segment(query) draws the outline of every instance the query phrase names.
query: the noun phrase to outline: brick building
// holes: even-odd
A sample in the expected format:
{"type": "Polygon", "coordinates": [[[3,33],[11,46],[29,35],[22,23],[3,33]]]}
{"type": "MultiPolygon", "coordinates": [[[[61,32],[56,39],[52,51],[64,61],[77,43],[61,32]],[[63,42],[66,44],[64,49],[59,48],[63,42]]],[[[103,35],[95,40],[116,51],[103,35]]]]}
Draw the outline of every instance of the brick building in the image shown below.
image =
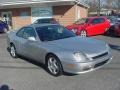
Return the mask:
{"type": "Polygon", "coordinates": [[[8,23],[10,27],[14,29],[19,28],[25,25],[27,25],[32,23],[39,18],[48,17],[53,17],[58,20],[61,24],[66,26],[67,25],[72,23],[76,20],[80,18],[87,17],[88,12],[88,8],[89,6],[76,0],[0,0],[0,19],[7,22],[8,23]]]}

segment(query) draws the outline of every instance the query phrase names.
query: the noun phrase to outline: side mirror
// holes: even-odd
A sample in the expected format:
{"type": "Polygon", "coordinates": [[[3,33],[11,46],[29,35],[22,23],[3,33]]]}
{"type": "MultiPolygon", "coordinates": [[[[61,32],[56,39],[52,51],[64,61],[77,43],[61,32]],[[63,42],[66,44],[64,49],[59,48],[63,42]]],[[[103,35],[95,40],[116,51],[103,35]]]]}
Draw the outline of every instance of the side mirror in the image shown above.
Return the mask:
{"type": "Polygon", "coordinates": [[[36,41],[35,37],[29,37],[28,40],[31,41],[36,41]]]}

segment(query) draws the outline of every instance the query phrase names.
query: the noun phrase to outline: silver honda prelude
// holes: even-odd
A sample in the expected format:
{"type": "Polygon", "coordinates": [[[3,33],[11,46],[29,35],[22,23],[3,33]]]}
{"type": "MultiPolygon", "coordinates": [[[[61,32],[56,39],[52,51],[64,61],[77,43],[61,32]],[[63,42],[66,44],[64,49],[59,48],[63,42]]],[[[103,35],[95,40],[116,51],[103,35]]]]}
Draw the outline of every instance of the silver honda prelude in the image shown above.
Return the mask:
{"type": "Polygon", "coordinates": [[[98,40],[92,38],[84,37],[77,36],[72,32],[63,27],[63,26],[55,24],[41,24],[43,25],[37,24],[33,24],[21,28],[21,29],[11,32],[8,33],[8,40],[7,38],[8,46],[9,50],[12,57],[15,58],[19,55],[39,62],[45,64],[50,74],[51,74],[54,76],[58,76],[63,74],[63,70],[65,72],[76,74],[84,73],[96,70],[97,69],[108,63],[112,58],[111,51],[110,53],[110,48],[108,44],[102,41],[98,40]]]}

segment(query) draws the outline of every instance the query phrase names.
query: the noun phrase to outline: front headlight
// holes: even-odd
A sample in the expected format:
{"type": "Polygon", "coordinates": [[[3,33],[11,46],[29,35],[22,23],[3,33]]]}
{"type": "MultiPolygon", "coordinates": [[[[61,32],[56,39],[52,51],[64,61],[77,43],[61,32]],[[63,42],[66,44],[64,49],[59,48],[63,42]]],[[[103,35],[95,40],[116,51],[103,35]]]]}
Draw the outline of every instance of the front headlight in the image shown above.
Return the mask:
{"type": "Polygon", "coordinates": [[[74,53],[74,57],[77,63],[78,62],[82,62],[80,63],[88,62],[89,61],[86,55],[82,53],[78,52],[76,52],[74,53]]]}

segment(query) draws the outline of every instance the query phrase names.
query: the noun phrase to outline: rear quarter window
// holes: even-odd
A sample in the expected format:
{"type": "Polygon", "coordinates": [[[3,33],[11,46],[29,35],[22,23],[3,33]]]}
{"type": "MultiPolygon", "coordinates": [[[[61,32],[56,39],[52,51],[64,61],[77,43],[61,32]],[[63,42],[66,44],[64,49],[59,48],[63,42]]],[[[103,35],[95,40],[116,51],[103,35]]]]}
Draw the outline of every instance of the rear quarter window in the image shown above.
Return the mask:
{"type": "Polygon", "coordinates": [[[105,22],[105,18],[100,18],[99,21],[100,19],[100,23],[104,23],[105,22]]]}

